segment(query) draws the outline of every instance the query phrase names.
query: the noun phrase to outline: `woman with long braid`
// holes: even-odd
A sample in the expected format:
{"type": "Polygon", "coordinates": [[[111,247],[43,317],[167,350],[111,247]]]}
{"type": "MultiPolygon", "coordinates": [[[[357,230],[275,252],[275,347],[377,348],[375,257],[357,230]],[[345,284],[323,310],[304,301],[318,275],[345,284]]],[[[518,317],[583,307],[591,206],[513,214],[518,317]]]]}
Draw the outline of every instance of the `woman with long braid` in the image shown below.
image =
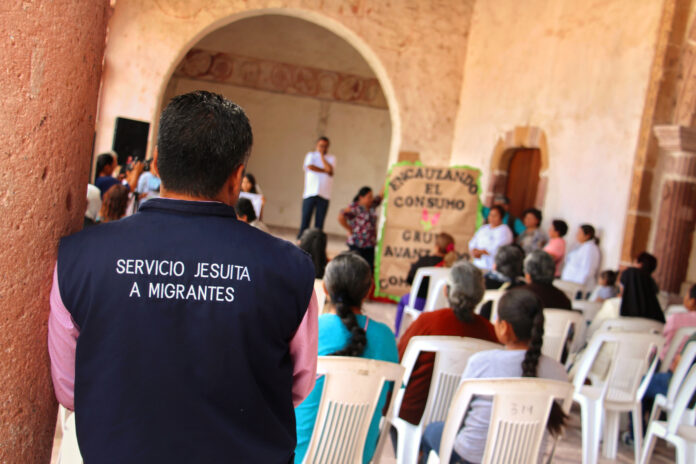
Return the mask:
{"type": "MultiPolygon", "coordinates": [[[[461,380],[476,378],[533,377],[568,381],[568,377],[563,366],[553,359],[542,355],[541,350],[544,331],[543,305],[535,294],[527,290],[513,289],[506,293],[499,301],[498,318],[494,325],[496,334],[501,343],[505,345],[504,349],[484,351],[471,356],[461,380]]],[[[475,397],[471,403],[462,428],[455,439],[453,457],[453,462],[476,463],[481,462],[486,444],[492,404],[492,399],[483,397],[475,397]]],[[[429,424],[423,436],[423,455],[426,460],[430,449],[439,450],[441,436],[444,426],[443,421],[429,424]]],[[[559,434],[566,421],[567,417],[559,406],[554,402],[546,429],[553,435],[559,434]]]]}
{"type": "MultiPolygon", "coordinates": [[[[333,307],[332,313],[321,315],[318,320],[318,356],[332,355],[360,357],[398,363],[398,355],[394,336],[388,326],[370,319],[361,313],[362,302],[369,296],[373,284],[370,266],[363,258],[353,252],[346,252],[338,255],[327,265],[323,280],[324,287],[333,307]]],[[[294,463],[301,463],[306,453],[314,426],[323,388],[323,378],[319,378],[311,394],[295,410],[297,434],[297,444],[294,463]]],[[[363,455],[363,462],[367,463],[371,460],[374,453],[379,433],[378,428],[382,410],[386,401],[387,391],[386,388],[382,393],[369,429],[363,455]]]]}

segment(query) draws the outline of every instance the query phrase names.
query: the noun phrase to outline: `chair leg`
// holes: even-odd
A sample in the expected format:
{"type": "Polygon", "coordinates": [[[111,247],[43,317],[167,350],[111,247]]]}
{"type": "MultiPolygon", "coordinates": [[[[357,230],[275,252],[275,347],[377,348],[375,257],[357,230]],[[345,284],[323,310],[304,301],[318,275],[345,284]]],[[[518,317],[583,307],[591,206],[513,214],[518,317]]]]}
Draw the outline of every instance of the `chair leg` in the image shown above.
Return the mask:
{"type": "Polygon", "coordinates": [[[649,426],[647,434],[643,444],[643,448],[641,457],[640,462],[642,464],[647,464],[650,462],[654,449],[656,437],[651,426],[649,426]]]}
{"type": "Polygon", "coordinates": [[[634,438],[634,460],[636,464],[639,464],[639,460],[642,447],[643,430],[642,427],[642,406],[640,401],[636,403],[631,413],[632,417],[634,438]]]}
{"type": "Polygon", "coordinates": [[[582,464],[596,464],[598,460],[599,436],[601,429],[601,420],[602,418],[601,403],[591,401],[581,402],[582,440],[582,464]]]}
{"type": "Polygon", "coordinates": [[[603,456],[610,459],[616,459],[618,445],[619,423],[620,415],[618,411],[609,410],[605,410],[605,414],[604,435],[603,433],[604,441],[602,451],[603,456]]]}

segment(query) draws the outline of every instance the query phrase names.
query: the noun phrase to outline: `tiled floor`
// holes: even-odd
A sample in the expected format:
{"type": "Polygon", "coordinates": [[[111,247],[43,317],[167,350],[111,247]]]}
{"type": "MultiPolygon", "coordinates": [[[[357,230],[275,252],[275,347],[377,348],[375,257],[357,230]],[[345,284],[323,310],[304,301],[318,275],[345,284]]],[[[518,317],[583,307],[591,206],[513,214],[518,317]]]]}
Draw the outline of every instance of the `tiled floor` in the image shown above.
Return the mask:
{"type": "MultiPolygon", "coordinates": [[[[569,425],[563,438],[557,445],[553,463],[580,463],[582,458],[581,445],[581,425],[579,411],[576,407],[571,412],[569,425]]],[[[386,324],[392,328],[395,317],[395,305],[371,302],[367,302],[363,307],[364,313],[372,319],[386,324]]],[[[669,447],[664,442],[658,441],[651,463],[675,463],[675,456],[674,449],[669,447]]],[[[634,463],[633,448],[620,443],[616,461],[600,457],[599,463],[634,463]]],[[[330,257],[346,249],[344,237],[336,235],[329,236],[328,253],[330,257]]],[[[273,232],[277,235],[294,242],[296,230],[273,227],[273,232]]],[[[381,460],[382,464],[395,464],[396,460],[391,446],[385,446],[381,460]]],[[[52,463],[57,462],[58,449],[60,444],[61,436],[60,427],[57,428],[52,459],[52,463]]],[[[404,329],[411,322],[406,315],[404,322],[404,329]]]]}

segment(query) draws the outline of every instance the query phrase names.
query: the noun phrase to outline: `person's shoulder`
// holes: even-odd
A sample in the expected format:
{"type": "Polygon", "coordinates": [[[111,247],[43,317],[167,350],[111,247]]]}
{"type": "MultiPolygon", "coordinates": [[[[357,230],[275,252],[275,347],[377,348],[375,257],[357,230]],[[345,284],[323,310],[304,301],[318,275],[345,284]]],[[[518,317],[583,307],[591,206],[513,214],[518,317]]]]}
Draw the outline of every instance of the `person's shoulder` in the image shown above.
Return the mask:
{"type": "Polygon", "coordinates": [[[388,341],[393,341],[395,347],[396,344],[393,331],[391,329],[387,324],[380,322],[370,318],[370,320],[368,328],[368,332],[372,332],[380,338],[382,338],[388,341]]]}
{"type": "Polygon", "coordinates": [[[502,349],[496,349],[481,351],[474,354],[470,357],[468,363],[472,365],[482,364],[485,365],[489,365],[497,359],[500,359],[501,356],[504,356],[507,351],[501,348],[502,349]]]}

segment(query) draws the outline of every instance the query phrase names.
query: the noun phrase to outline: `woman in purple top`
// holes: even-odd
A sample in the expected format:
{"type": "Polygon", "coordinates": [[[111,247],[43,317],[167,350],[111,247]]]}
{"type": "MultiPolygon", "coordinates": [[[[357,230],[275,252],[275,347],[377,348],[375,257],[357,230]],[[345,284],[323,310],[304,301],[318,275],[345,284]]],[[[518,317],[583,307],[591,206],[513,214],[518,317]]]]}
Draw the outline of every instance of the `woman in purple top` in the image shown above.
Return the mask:
{"type": "Polygon", "coordinates": [[[351,251],[355,251],[369,263],[373,272],[374,270],[374,252],[377,236],[377,229],[378,207],[382,200],[382,195],[374,196],[371,187],[365,186],[360,189],[350,205],[339,213],[338,220],[341,225],[348,231],[348,236],[347,243],[351,251]]]}

